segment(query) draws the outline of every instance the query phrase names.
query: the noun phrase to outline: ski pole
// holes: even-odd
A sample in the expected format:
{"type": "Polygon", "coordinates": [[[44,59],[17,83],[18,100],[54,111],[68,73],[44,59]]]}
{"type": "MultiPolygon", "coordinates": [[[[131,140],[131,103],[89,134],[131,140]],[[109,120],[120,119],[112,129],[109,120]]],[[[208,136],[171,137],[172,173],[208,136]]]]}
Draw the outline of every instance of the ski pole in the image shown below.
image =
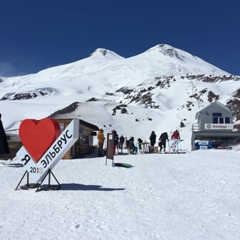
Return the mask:
{"type": "Polygon", "coordinates": [[[182,151],[182,147],[181,140],[179,138],[180,144],[181,151],[182,151]]]}

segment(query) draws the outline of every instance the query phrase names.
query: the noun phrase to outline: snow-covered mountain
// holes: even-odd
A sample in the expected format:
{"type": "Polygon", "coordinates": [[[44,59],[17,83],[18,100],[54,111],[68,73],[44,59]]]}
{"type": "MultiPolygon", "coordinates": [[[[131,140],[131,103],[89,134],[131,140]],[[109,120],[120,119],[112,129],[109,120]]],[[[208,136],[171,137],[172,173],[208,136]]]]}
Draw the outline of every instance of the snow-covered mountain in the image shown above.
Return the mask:
{"type": "Polygon", "coordinates": [[[0,79],[0,109],[4,126],[7,132],[18,128],[21,121],[26,118],[40,119],[56,113],[62,117],[77,117],[101,127],[107,132],[114,128],[121,134],[129,137],[132,136],[148,139],[151,130],[159,134],[163,131],[170,132],[176,128],[180,129],[185,141],[186,148],[190,148],[190,137],[192,125],[195,121],[195,113],[212,101],[217,100],[224,104],[230,104],[238,119],[239,94],[238,90],[240,77],[234,76],[210,64],[203,60],[184,51],[165,44],[160,44],[136,56],[124,58],[112,51],[100,48],[96,50],[87,58],[71,63],[46,69],[34,74],[0,79]],[[71,113],[66,113],[66,109],[71,109],[71,113]]]}

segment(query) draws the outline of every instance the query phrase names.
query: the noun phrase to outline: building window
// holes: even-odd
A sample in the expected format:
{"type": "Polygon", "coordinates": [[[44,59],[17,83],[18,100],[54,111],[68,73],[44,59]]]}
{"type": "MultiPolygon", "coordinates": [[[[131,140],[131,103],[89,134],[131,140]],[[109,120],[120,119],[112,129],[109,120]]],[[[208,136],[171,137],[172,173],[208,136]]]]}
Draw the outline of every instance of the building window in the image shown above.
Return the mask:
{"type": "Polygon", "coordinates": [[[215,117],[221,117],[222,115],[222,113],[212,113],[212,116],[215,117]]]}
{"type": "Polygon", "coordinates": [[[79,135],[79,140],[80,144],[86,144],[87,142],[86,135],[81,135],[83,134],[79,135]]]}
{"type": "Polygon", "coordinates": [[[226,117],[225,119],[225,123],[228,124],[230,124],[230,117],[226,117]]]}
{"type": "Polygon", "coordinates": [[[218,123],[218,118],[217,117],[213,117],[213,123],[216,124],[218,123]]]}
{"type": "Polygon", "coordinates": [[[213,123],[216,124],[230,124],[230,117],[227,117],[223,118],[221,113],[212,113],[213,119],[213,123]]]}

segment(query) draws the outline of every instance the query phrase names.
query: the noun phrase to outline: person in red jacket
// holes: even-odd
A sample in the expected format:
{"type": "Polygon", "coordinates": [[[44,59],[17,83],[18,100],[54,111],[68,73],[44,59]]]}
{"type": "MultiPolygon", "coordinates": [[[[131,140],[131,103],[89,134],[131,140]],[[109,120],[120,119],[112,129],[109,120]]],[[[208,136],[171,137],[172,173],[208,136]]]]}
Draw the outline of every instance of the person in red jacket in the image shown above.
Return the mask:
{"type": "Polygon", "coordinates": [[[173,151],[176,152],[174,151],[178,152],[179,149],[180,135],[178,130],[175,130],[171,136],[172,144],[173,151]]]}

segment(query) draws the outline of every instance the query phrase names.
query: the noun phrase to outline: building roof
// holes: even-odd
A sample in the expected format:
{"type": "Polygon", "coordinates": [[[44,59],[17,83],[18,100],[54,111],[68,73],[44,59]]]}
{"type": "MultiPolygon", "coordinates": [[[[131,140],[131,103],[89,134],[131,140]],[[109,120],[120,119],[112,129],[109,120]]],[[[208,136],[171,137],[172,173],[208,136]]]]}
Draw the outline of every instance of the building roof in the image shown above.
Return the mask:
{"type": "MultiPolygon", "coordinates": [[[[85,121],[78,118],[79,120],[80,125],[84,125],[84,126],[89,128],[95,131],[98,131],[99,129],[99,127],[95,125],[85,121]]],[[[55,116],[57,117],[51,117],[61,122],[62,121],[64,121],[71,122],[73,118],[69,118],[69,117],[67,118],[61,117],[55,116]]]]}
{"type": "Polygon", "coordinates": [[[78,120],[80,120],[80,124],[81,124],[94,130],[97,131],[100,129],[95,125],[88,122],[84,121],[80,119],[78,120]]]}
{"type": "Polygon", "coordinates": [[[80,119],[79,118],[79,114],[75,112],[79,107],[80,102],[74,102],[68,106],[53,113],[49,116],[48,116],[49,118],[62,119],[69,119],[78,118],[80,122],[80,124],[81,124],[94,130],[97,131],[100,129],[95,125],[80,119]]]}
{"type": "Polygon", "coordinates": [[[217,101],[215,101],[213,102],[204,108],[197,112],[195,118],[197,118],[197,117],[201,112],[205,112],[206,111],[214,105],[220,106],[219,107],[224,109],[230,113],[232,114],[231,110],[223,104],[217,101]]]}

